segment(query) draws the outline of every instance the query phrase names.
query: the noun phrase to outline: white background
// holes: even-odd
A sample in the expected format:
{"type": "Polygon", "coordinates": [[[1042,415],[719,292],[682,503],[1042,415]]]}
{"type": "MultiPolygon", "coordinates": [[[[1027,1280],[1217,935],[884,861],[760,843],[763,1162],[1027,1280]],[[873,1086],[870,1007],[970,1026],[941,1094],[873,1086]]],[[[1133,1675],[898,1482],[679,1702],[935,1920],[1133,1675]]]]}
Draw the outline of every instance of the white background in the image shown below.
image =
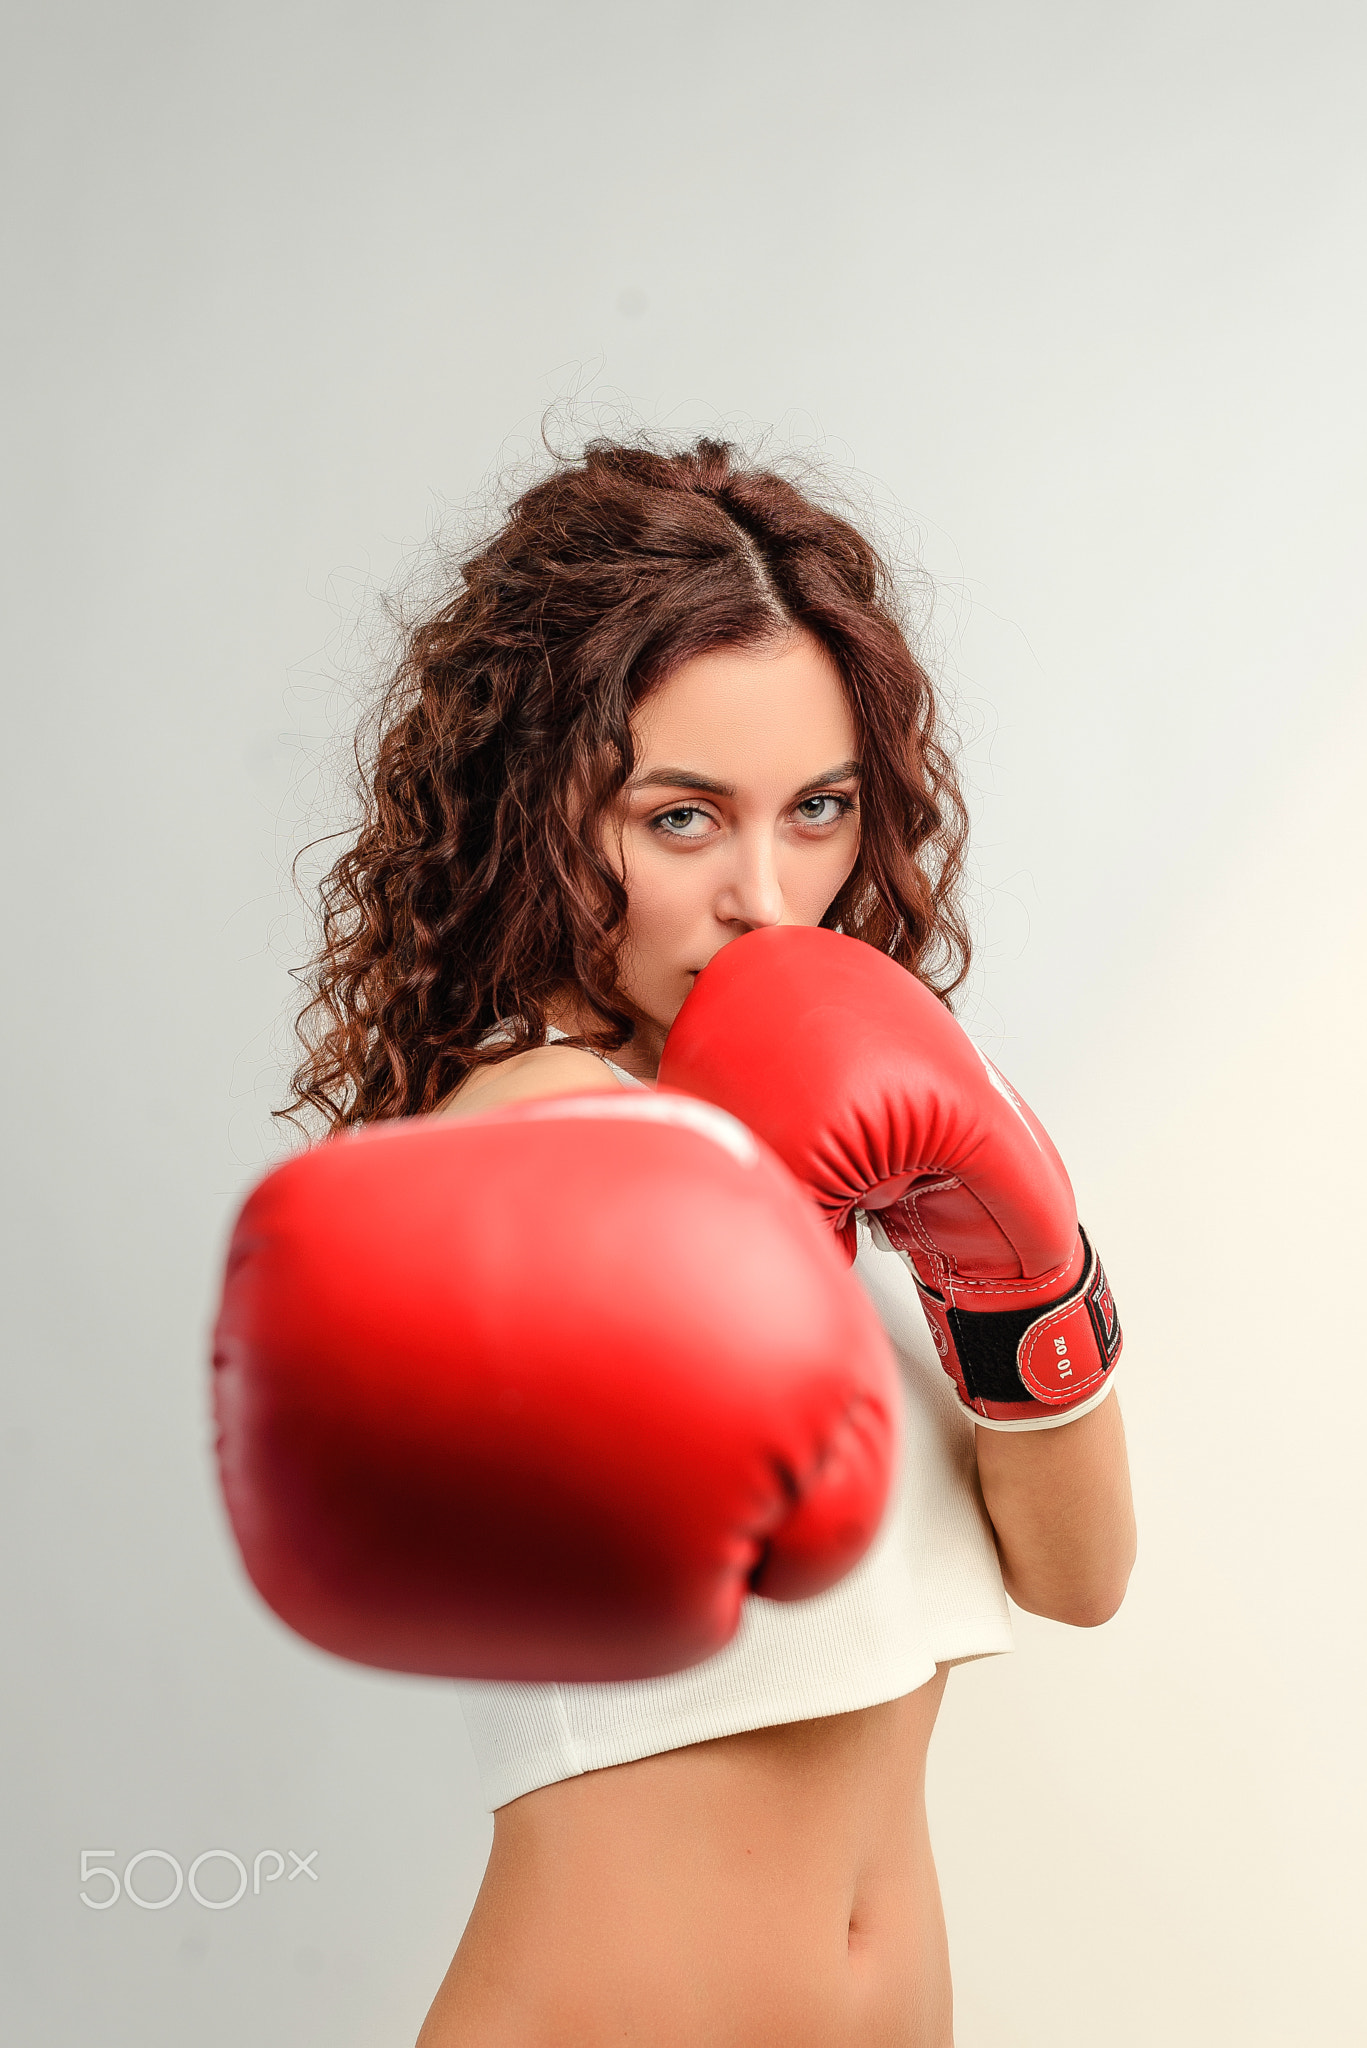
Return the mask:
{"type": "Polygon", "coordinates": [[[5,560],[7,1341],[0,1492],[9,1521],[6,2039],[52,2048],[411,2043],[477,1888],[489,1835],[459,1714],[443,1686],[348,1669],[290,1638],[245,1587],[215,1494],[205,1353],[226,1227],[273,1152],[302,922],[287,863],[309,833],[341,822],[336,773],[382,590],[448,508],[490,503],[498,471],[536,454],[540,417],[770,436],[842,473],[938,582],[933,644],[969,739],[981,951],[964,1014],[1060,1140],[1119,1297],[1143,1553],[1123,1615],[1099,1635],[1022,1623],[1018,1651],[953,1679],[932,1758],[933,1817],[955,1958],[960,2048],[1302,2048],[1361,2040],[1361,1339],[1350,1278],[1361,1257],[1364,652],[1364,16],[1356,5],[685,4],[93,6],[15,8],[7,25],[9,521],[5,560]],[[317,1850],[317,1878],[283,1879],[229,1911],[80,1904],[80,1849],[199,1851],[317,1850]]]}

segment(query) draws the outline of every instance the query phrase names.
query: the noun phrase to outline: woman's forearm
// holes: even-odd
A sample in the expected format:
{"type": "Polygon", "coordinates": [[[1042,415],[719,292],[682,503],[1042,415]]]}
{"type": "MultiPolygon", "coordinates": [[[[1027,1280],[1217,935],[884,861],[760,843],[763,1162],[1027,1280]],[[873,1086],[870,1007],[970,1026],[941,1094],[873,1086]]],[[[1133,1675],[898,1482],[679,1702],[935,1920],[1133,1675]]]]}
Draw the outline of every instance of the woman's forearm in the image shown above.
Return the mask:
{"type": "Polygon", "coordinates": [[[1111,1618],[1121,1604],[1135,1556],[1135,1526],[1123,1425],[1115,1392],[1078,1421],[1054,1429],[1018,1432],[976,1431],[978,1466],[985,1503],[995,1531],[1006,1589],[1019,1607],[1076,1626],[1095,1626],[1111,1618]]]}

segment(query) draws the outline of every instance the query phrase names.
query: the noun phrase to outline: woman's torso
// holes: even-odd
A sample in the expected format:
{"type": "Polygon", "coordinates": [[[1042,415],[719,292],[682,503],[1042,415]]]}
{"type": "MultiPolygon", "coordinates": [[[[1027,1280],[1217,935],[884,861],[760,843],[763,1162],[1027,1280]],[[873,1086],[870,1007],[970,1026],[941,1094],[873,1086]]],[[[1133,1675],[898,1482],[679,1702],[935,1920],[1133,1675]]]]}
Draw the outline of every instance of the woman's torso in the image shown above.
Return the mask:
{"type": "MultiPolygon", "coordinates": [[[[920,1389],[909,1397],[900,1517],[890,1514],[874,1551],[841,1588],[807,1604],[814,1642],[787,1637],[796,1609],[749,1601],[740,1640],[695,1673],[638,1687],[469,1686],[463,1704],[495,1816],[490,1864],[462,1940],[420,2036],[419,2048],[593,2048],[637,2042],[675,2048],[948,2048],[953,2032],[945,1934],[923,1803],[927,1749],[951,1659],[1009,1647],[1009,1625],[966,1432],[917,1314],[920,1359],[898,1352],[920,1389]],[[806,1688],[823,1696],[850,1690],[875,1703],[748,1727],[745,1716],[778,1718],[806,1688]],[[697,1725],[700,1703],[729,1679],[733,1731],[707,1740],[679,1740],[697,1725]],[[891,1610],[899,1592],[935,1596],[919,1615],[891,1610]],[[925,1561],[924,1588],[904,1584],[908,1549],[925,1561]]],[[[891,1254],[870,1259],[867,1245],[859,1262],[885,1322],[897,1323],[891,1254]]]]}
{"type": "Polygon", "coordinates": [[[488,1869],[463,1939],[419,2038],[426,2048],[781,2048],[950,2048],[951,1997],[944,1927],[923,1806],[926,1754],[945,1679],[944,1671],[910,1695],[855,1712],[737,1734],[548,1784],[498,1809],[488,1869]]]}

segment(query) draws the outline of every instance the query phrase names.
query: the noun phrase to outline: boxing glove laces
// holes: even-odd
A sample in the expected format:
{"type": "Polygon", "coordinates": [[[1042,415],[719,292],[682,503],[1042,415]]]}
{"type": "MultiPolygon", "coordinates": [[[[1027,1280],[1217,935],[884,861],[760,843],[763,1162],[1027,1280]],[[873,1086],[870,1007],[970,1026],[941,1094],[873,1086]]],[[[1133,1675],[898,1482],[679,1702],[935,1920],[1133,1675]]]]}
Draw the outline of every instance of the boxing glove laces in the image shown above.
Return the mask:
{"type": "Polygon", "coordinates": [[[1061,1159],[1038,1119],[930,990],[888,957],[860,941],[819,928],[775,926],[728,943],[702,971],[667,1037],[660,1069],[661,1087],[683,1090],[728,1109],[773,1148],[811,1193],[852,1260],[856,1209],[868,1213],[876,1240],[900,1254],[912,1271],[936,1348],[964,1406],[987,1428],[1038,1429],[1073,1420],[1105,1396],[1123,1344],[1115,1304],[1101,1263],[1078,1221],[1073,1190],[1061,1159]]]}

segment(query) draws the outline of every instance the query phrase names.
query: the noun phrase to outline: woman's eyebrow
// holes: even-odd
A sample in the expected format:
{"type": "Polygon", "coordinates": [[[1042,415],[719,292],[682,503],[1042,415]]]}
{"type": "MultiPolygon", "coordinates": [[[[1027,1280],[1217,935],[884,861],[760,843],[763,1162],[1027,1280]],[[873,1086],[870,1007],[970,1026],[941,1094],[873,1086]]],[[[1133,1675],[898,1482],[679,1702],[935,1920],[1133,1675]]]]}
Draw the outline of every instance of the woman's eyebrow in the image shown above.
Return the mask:
{"type": "Polygon", "coordinates": [[[736,793],[734,786],[706,776],[697,771],[667,766],[633,777],[631,784],[632,789],[662,787],[691,789],[718,796],[733,797],[736,793]]]}
{"type": "MultiPolygon", "coordinates": [[[[688,768],[665,766],[632,778],[631,788],[636,789],[664,787],[694,790],[711,795],[730,798],[736,795],[736,787],[688,768]]],[[[850,760],[823,771],[802,785],[796,794],[800,797],[827,784],[856,778],[860,775],[859,763],[850,760]]]]}
{"type": "Polygon", "coordinates": [[[849,760],[824,771],[803,785],[797,793],[799,797],[827,784],[847,780],[858,779],[861,773],[860,764],[855,760],[849,760]]]}

